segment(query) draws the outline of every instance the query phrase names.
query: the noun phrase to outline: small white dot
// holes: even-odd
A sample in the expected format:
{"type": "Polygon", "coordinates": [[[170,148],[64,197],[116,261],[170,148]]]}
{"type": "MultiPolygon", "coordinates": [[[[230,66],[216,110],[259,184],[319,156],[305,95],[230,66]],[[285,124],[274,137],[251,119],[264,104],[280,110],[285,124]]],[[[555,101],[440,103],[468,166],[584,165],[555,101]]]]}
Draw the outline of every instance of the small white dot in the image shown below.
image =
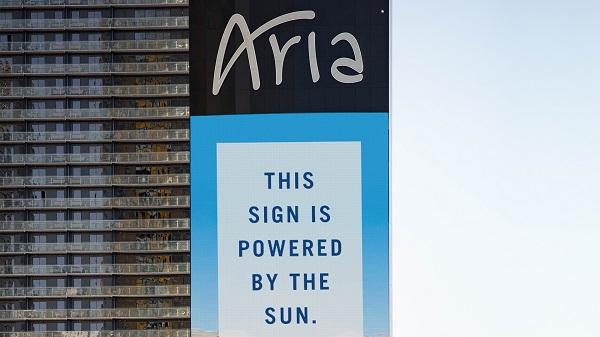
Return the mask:
{"type": "Polygon", "coordinates": [[[385,10],[381,10],[381,13],[385,13],[385,10]]]}

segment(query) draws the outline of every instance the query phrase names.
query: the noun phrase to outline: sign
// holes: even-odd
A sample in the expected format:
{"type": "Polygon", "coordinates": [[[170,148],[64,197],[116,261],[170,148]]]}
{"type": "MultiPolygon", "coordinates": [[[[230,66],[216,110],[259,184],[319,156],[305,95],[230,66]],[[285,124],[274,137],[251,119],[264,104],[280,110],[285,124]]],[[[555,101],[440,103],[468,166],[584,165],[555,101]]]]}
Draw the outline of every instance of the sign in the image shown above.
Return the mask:
{"type": "Polygon", "coordinates": [[[315,337],[342,336],[362,336],[362,242],[360,142],[299,142],[295,143],[217,143],[218,246],[219,268],[219,331],[221,336],[298,336],[308,334],[315,337]]]}
{"type": "Polygon", "coordinates": [[[383,0],[362,1],[322,0],[284,1],[200,0],[191,3],[191,62],[192,280],[192,330],[202,335],[215,334],[224,337],[346,337],[385,336],[389,334],[388,155],[388,2],[383,0]]]}

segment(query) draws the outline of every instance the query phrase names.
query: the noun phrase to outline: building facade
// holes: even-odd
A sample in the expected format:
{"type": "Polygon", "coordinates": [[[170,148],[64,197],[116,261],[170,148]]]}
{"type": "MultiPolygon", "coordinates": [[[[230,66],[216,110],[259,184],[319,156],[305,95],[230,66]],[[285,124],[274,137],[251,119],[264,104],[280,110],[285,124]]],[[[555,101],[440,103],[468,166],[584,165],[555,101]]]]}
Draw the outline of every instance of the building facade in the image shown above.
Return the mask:
{"type": "Polygon", "coordinates": [[[65,337],[69,336],[124,337],[187,337],[190,333],[190,225],[189,197],[188,0],[0,0],[0,337],[65,337]]]}

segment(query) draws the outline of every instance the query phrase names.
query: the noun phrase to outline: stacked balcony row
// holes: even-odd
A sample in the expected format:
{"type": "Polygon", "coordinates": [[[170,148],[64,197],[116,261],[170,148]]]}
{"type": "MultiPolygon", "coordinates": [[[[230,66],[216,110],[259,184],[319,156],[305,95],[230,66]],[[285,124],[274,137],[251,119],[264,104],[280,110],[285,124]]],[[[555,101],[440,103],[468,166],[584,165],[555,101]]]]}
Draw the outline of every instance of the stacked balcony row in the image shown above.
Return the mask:
{"type": "Polygon", "coordinates": [[[170,308],[149,308],[145,309],[139,308],[124,308],[102,309],[62,309],[40,310],[0,310],[0,320],[42,319],[108,319],[131,318],[145,318],[149,319],[164,318],[189,318],[190,311],[188,307],[170,308]]]}
{"type": "Polygon", "coordinates": [[[157,274],[189,274],[190,270],[190,263],[161,263],[139,264],[90,264],[68,265],[0,265],[0,274],[7,275],[46,275],[75,274],[111,275],[116,274],[128,275],[157,274]]]}
{"type": "Polygon", "coordinates": [[[34,332],[0,332],[0,337],[190,337],[190,330],[184,329],[179,329],[175,330],[112,330],[90,331],[56,331],[34,332]]]}
{"type": "Polygon", "coordinates": [[[0,254],[43,253],[62,252],[60,253],[83,252],[155,252],[185,252],[189,251],[189,241],[143,241],[141,242],[113,242],[57,243],[16,243],[4,244],[0,243],[0,254]]]}
{"type": "Polygon", "coordinates": [[[188,17],[155,17],[153,18],[108,18],[68,19],[20,19],[0,20],[0,29],[5,30],[13,29],[17,30],[28,29],[57,29],[62,30],[67,29],[98,28],[117,29],[121,28],[128,29],[134,28],[155,29],[180,28],[187,28],[189,23],[188,17]]]}
{"type": "Polygon", "coordinates": [[[107,163],[122,164],[135,163],[139,164],[144,163],[189,163],[190,157],[189,151],[183,152],[155,152],[133,153],[92,153],[70,154],[20,154],[0,155],[0,165],[5,164],[49,164],[94,163],[107,163]]]}
{"type": "Polygon", "coordinates": [[[55,75],[88,74],[121,73],[189,73],[189,62],[156,62],[154,63],[109,63],[87,64],[25,64],[0,65],[0,76],[5,75],[17,75],[34,74],[38,75],[43,74],[55,75]]]}
{"type": "Polygon", "coordinates": [[[88,220],[84,221],[80,220],[52,221],[37,221],[33,220],[27,221],[0,221],[0,232],[40,231],[48,232],[57,231],[109,231],[124,230],[128,231],[143,230],[161,231],[177,229],[180,230],[189,230],[190,226],[190,220],[185,218],[176,218],[172,219],[134,219],[112,220],[88,220]]]}
{"type": "Polygon", "coordinates": [[[168,197],[121,197],[99,198],[59,198],[37,199],[0,199],[0,209],[4,210],[25,208],[28,209],[42,209],[47,208],[51,209],[60,208],[72,208],[81,209],[92,208],[96,209],[111,208],[153,208],[157,207],[162,208],[190,207],[190,200],[189,196],[170,196],[168,197]]]}
{"type": "Polygon", "coordinates": [[[85,6],[101,7],[108,6],[122,6],[126,7],[133,6],[172,6],[181,5],[186,6],[189,4],[189,0],[3,0],[0,3],[0,8],[9,8],[30,7],[41,8],[39,7],[85,6]]]}
{"type": "Polygon", "coordinates": [[[18,87],[0,88],[0,96],[7,98],[41,97],[64,96],[132,96],[141,97],[164,96],[172,95],[175,96],[187,96],[189,93],[189,85],[185,84],[169,84],[165,85],[146,85],[124,86],[95,86],[63,87],[18,87]]]}
{"type": "Polygon", "coordinates": [[[179,185],[189,185],[190,181],[190,174],[165,174],[161,175],[120,175],[88,176],[49,176],[5,177],[0,177],[0,188],[30,187],[49,186],[125,186],[131,185],[154,186],[166,185],[170,186],[179,185]]]}
{"type": "Polygon", "coordinates": [[[45,120],[63,120],[67,119],[72,120],[105,119],[183,119],[189,118],[190,111],[189,107],[162,107],[158,108],[130,108],[68,109],[14,109],[0,110],[0,120],[6,120],[6,121],[34,119],[45,120]]]}
{"type": "Polygon", "coordinates": [[[95,142],[104,141],[133,141],[137,142],[148,141],[184,141],[189,140],[189,129],[172,130],[128,130],[106,131],[76,131],[54,132],[15,132],[11,131],[5,132],[0,132],[0,141],[5,143],[10,142],[50,142],[57,141],[61,142],[68,141],[78,142],[85,141],[91,141],[95,142]]]}
{"type": "Polygon", "coordinates": [[[90,287],[28,287],[0,288],[0,297],[6,298],[9,297],[101,297],[122,297],[171,296],[187,296],[191,293],[189,285],[168,285],[166,286],[112,286],[90,287]]]}
{"type": "Polygon", "coordinates": [[[164,40],[126,40],[104,41],[61,41],[39,42],[0,42],[0,53],[5,52],[50,52],[55,51],[59,52],[94,51],[98,52],[125,51],[135,51],[139,50],[148,51],[187,51],[189,48],[189,39],[166,39],[164,40]]]}

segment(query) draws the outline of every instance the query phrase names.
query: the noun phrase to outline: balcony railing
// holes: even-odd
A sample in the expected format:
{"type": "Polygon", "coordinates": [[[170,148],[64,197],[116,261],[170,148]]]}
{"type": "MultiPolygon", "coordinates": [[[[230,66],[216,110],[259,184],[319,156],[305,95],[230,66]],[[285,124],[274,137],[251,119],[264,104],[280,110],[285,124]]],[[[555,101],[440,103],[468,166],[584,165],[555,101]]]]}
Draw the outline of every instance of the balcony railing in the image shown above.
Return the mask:
{"type": "Polygon", "coordinates": [[[188,318],[190,313],[189,307],[172,307],[170,308],[125,308],[103,309],[63,309],[41,310],[0,310],[0,320],[40,319],[74,319],[87,318],[107,319],[130,318],[150,318],[154,319],[163,318],[188,318]]]}
{"type": "Polygon", "coordinates": [[[189,130],[185,129],[172,129],[168,130],[127,130],[105,131],[79,131],[57,132],[0,132],[0,142],[4,141],[21,142],[68,141],[92,141],[96,142],[101,141],[145,141],[149,140],[172,141],[178,141],[189,140],[189,130]]]}
{"type": "Polygon", "coordinates": [[[162,264],[156,263],[154,264],[107,264],[85,265],[0,265],[0,274],[23,275],[38,275],[61,274],[153,274],[186,274],[190,272],[190,265],[187,263],[166,263],[162,264]]]}
{"type": "Polygon", "coordinates": [[[22,154],[0,155],[0,164],[41,164],[64,163],[88,163],[92,162],[97,163],[160,163],[189,162],[189,152],[148,152],[146,153],[96,153],[74,154],[22,154]]]}
{"type": "Polygon", "coordinates": [[[8,188],[32,186],[51,186],[56,185],[60,186],[71,185],[140,185],[148,186],[157,185],[186,185],[190,183],[190,178],[189,174],[165,174],[161,175],[136,175],[92,176],[72,176],[68,177],[58,176],[22,177],[0,177],[0,188],[8,188]]]}
{"type": "Polygon", "coordinates": [[[39,6],[116,6],[123,5],[127,6],[140,5],[188,5],[190,0],[2,0],[0,3],[0,8],[4,7],[39,6]]]}
{"type": "Polygon", "coordinates": [[[163,108],[116,108],[94,109],[20,109],[0,110],[0,120],[19,119],[93,119],[100,118],[131,119],[168,118],[189,118],[190,107],[165,107],[163,108]]]}
{"type": "Polygon", "coordinates": [[[84,64],[0,64],[0,75],[5,74],[19,75],[20,74],[73,74],[80,73],[84,74],[95,73],[185,73],[189,72],[189,62],[157,62],[155,63],[112,63],[84,64]]]}
{"type": "Polygon", "coordinates": [[[130,296],[188,296],[190,293],[190,287],[187,285],[168,285],[166,286],[116,286],[94,287],[50,287],[46,288],[40,287],[16,288],[0,288],[0,297],[81,297],[92,296],[96,297],[111,296],[125,297],[130,296]]]}
{"type": "Polygon", "coordinates": [[[103,28],[153,28],[159,29],[170,28],[187,28],[189,24],[189,17],[157,17],[133,18],[96,18],[74,19],[14,19],[0,20],[0,29],[62,29],[103,28]]]}
{"type": "Polygon", "coordinates": [[[0,337],[190,337],[190,330],[181,329],[179,330],[117,330],[87,331],[69,331],[35,332],[0,332],[0,337]]]}
{"type": "Polygon", "coordinates": [[[188,50],[189,46],[189,39],[168,39],[166,40],[126,40],[104,41],[64,41],[42,42],[0,42],[0,52],[15,52],[38,51],[100,51],[141,50],[153,51],[154,50],[188,50]]]}
{"type": "Polygon", "coordinates": [[[0,221],[0,231],[61,231],[65,230],[88,231],[121,230],[143,230],[150,229],[157,230],[190,229],[190,220],[183,218],[181,219],[138,219],[116,220],[94,220],[78,221],[74,220],[70,221],[0,221]]]}
{"type": "Polygon", "coordinates": [[[96,86],[62,87],[12,87],[0,88],[0,96],[9,97],[37,97],[60,96],[145,96],[168,95],[189,95],[189,84],[167,84],[165,85],[140,85],[122,86],[118,85],[96,86]]]}
{"type": "Polygon", "coordinates": [[[58,198],[36,199],[0,199],[0,209],[31,208],[127,208],[132,207],[136,208],[167,207],[189,207],[190,203],[190,196],[168,196],[166,197],[118,197],[96,198],[58,198]]]}
{"type": "Polygon", "coordinates": [[[139,242],[96,242],[74,243],[20,243],[0,244],[0,253],[24,253],[79,252],[136,252],[149,251],[174,252],[189,251],[190,244],[189,241],[143,241],[139,242]]]}

